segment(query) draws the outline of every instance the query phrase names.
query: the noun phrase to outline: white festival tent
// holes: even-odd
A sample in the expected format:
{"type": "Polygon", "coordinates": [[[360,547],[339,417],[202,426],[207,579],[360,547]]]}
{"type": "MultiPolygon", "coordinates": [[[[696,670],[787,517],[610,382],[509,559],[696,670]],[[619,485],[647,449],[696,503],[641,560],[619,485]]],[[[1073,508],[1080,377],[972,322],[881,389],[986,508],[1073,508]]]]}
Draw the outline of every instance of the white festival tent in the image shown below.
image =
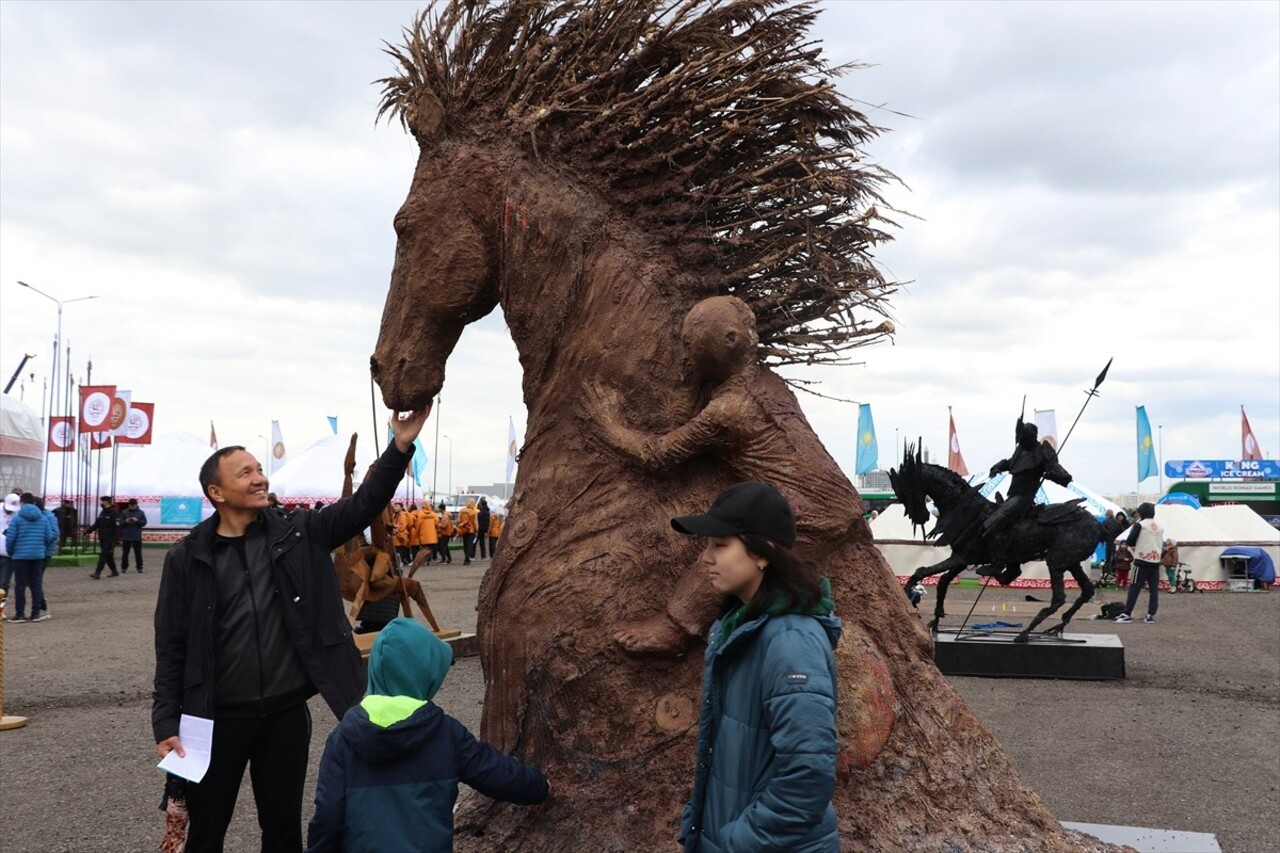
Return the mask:
{"type": "Polygon", "coordinates": [[[45,449],[45,438],[40,416],[17,397],[9,394],[1,394],[0,399],[0,489],[6,494],[17,488],[38,493],[42,487],[43,460],[45,449]]]}
{"type": "MultiPolygon", "coordinates": [[[[344,472],[344,463],[350,440],[348,435],[328,435],[314,442],[300,453],[290,453],[287,463],[270,476],[271,489],[282,503],[289,505],[300,503],[313,504],[319,500],[329,504],[341,496],[344,472]]],[[[376,460],[376,452],[369,441],[357,441],[355,469],[353,473],[353,486],[358,487],[369,467],[376,460]]]]}
{"type": "MultiPolygon", "coordinates": [[[[347,435],[329,435],[318,439],[299,454],[290,454],[289,461],[270,477],[271,489],[282,503],[289,505],[322,501],[327,504],[341,497],[344,463],[350,439],[347,435]]],[[[353,486],[358,488],[370,466],[376,461],[378,452],[368,441],[360,440],[357,444],[353,486]]],[[[395,499],[404,502],[421,503],[424,498],[422,490],[406,473],[398,486],[395,499]]]]}
{"type": "MultiPolygon", "coordinates": [[[[202,465],[213,451],[207,440],[188,432],[175,431],[161,434],[154,438],[152,444],[133,447],[121,445],[115,483],[115,496],[119,499],[137,498],[141,504],[158,503],[161,497],[200,496],[199,472],[202,465]]],[[[103,456],[109,459],[109,452],[104,451],[103,456]]]]}
{"type": "Polygon", "coordinates": [[[1222,552],[1227,548],[1238,546],[1262,547],[1267,551],[1276,565],[1280,565],[1280,533],[1248,507],[1237,505],[1198,509],[1178,504],[1156,505],[1156,523],[1161,527],[1166,538],[1172,538],[1178,544],[1180,561],[1188,565],[1196,582],[1210,589],[1226,586],[1227,573],[1220,560],[1222,552]]]}

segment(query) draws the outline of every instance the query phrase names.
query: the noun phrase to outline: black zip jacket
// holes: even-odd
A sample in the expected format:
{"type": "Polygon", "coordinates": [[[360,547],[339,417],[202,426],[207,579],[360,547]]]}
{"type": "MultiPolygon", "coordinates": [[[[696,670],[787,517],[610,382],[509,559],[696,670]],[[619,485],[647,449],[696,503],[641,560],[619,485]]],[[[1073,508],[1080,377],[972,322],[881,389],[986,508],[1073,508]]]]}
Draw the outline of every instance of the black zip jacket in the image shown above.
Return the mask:
{"type": "Polygon", "coordinates": [[[100,541],[114,541],[117,535],[118,513],[114,508],[101,509],[93,525],[87,529],[88,533],[98,533],[100,541]]]}
{"type": "MultiPolygon", "coordinates": [[[[271,571],[289,637],[312,683],[338,718],[363,695],[360,657],[353,643],[330,552],[360,533],[390,501],[413,453],[401,453],[392,442],[355,494],[316,511],[297,511],[287,518],[265,511],[260,516],[269,553],[271,571]]],[[[213,719],[217,668],[216,627],[218,623],[214,547],[218,518],[216,514],[200,524],[166,555],[155,614],[156,665],[152,717],[153,732],[157,743],[178,734],[181,713],[213,719]]]]}

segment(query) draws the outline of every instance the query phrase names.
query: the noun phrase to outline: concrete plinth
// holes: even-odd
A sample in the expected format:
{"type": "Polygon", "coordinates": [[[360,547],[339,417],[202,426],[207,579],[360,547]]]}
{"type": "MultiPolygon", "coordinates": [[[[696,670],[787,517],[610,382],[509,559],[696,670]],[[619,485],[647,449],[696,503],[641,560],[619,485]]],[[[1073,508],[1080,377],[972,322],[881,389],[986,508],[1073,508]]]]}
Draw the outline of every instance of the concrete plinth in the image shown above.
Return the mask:
{"type": "Polygon", "coordinates": [[[1033,634],[1028,643],[1014,643],[1017,632],[992,631],[976,632],[966,631],[959,638],[954,631],[940,631],[935,637],[934,661],[944,674],[952,675],[1093,680],[1119,680],[1125,678],[1124,646],[1116,634],[1065,634],[1061,639],[1033,634]]]}

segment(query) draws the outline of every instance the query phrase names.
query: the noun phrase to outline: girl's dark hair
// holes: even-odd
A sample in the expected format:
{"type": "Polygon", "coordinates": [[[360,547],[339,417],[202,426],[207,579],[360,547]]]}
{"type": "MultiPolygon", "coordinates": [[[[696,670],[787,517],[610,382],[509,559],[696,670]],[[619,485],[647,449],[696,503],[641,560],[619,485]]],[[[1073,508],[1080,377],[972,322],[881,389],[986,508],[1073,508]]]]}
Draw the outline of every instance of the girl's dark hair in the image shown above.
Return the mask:
{"type": "Polygon", "coordinates": [[[778,600],[785,602],[784,612],[808,612],[821,601],[822,594],[819,576],[816,566],[800,557],[791,550],[759,534],[743,533],[738,536],[750,553],[768,560],[762,583],[756,593],[747,604],[741,621],[746,622],[764,613],[778,600]]]}

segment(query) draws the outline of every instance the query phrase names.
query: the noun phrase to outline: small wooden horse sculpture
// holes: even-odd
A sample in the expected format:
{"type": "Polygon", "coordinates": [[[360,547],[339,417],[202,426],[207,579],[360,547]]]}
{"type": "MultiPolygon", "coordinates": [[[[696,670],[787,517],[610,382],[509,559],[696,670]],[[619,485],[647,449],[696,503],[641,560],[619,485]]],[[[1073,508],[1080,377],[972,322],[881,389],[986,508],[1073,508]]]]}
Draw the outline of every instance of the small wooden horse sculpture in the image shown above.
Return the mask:
{"type": "MultiPolygon", "coordinates": [[[[387,532],[390,520],[386,507],[371,524],[372,544],[366,545],[357,537],[343,544],[332,556],[339,586],[344,599],[353,602],[348,617],[354,623],[360,610],[366,602],[380,601],[390,595],[398,596],[405,617],[412,618],[410,600],[416,602],[427,622],[437,634],[441,633],[420,583],[395,573],[392,545],[387,532]]],[[[353,433],[344,462],[344,477],[342,497],[352,495],[357,435],[353,433]]]]}

